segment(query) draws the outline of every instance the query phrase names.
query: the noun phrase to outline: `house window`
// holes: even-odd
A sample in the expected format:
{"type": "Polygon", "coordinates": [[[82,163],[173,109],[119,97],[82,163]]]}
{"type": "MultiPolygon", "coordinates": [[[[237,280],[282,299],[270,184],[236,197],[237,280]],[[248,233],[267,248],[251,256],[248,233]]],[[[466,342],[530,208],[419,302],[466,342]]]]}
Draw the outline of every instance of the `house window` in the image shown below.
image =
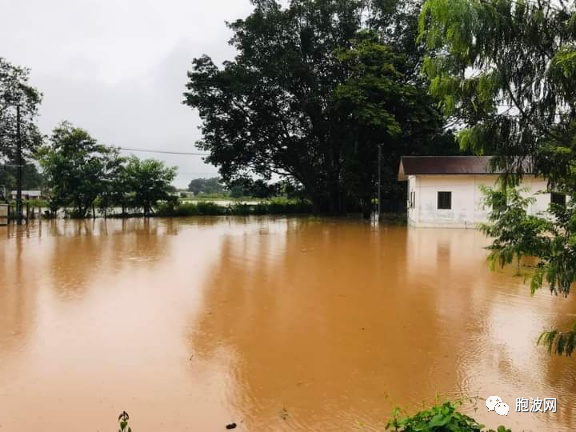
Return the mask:
{"type": "Polygon", "coordinates": [[[564,194],[552,192],[551,195],[551,203],[559,205],[564,207],[566,204],[566,195],[564,194]]]}
{"type": "Polygon", "coordinates": [[[438,193],[438,201],[437,199],[438,205],[438,209],[443,209],[450,210],[451,208],[451,204],[452,192],[441,191],[439,192],[438,193]]]}

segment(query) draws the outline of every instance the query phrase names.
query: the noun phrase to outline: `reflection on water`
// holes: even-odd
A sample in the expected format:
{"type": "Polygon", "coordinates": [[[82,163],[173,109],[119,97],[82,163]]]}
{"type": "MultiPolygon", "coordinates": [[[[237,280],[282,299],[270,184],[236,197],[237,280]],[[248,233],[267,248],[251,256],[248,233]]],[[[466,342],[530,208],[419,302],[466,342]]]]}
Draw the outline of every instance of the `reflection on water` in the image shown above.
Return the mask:
{"type": "Polygon", "coordinates": [[[508,417],[499,417],[480,404],[477,418],[492,428],[502,422],[516,430],[575,430],[574,397],[576,377],[573,359],[551,357],[534,343],[543,328],[570,325],[576,300],[553,297],[544,291],[531,298],[527,286],[511,271],[490,272],[485,261],[487,241],[477,231],[375,227],[365,223],[275,218],[192,218],[140,220],[52,221],[25,227],[0,227],[0,424],[4,430],[61,430],[84,424],[80,429],[113,430],[119,411],[128,410],[134,430],[219,430],[234,420],[241,430],[382,430],[393,408],[398,405],[414,410],[437,395],[500,396],[511,408],[508,417]],[[543,414],[515,412],[515,398],[557,397],[559,412],[543,414]]]}

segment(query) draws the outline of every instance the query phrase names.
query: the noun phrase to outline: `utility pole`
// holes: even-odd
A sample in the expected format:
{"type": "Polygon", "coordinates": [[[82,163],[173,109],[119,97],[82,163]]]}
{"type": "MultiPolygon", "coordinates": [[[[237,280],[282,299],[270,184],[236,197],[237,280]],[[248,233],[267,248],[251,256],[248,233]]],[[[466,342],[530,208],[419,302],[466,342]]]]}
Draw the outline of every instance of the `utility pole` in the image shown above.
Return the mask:
{"type": "Polygon", "coordinates": [[[378,146],[378,182],[377,203],[377,219],[378,223],[380,221],[381,211],[381,143],[379,143],[378,146]]]}
{"type": "Polygon", "coordinates": [[[21,226],[23,218],[22,197],[23,172],[22,153],[21,131],[20,118],[20,106],[18,103],[17,107],[17,184],[16,207],[16,214],[17,224],[21,226]]]}

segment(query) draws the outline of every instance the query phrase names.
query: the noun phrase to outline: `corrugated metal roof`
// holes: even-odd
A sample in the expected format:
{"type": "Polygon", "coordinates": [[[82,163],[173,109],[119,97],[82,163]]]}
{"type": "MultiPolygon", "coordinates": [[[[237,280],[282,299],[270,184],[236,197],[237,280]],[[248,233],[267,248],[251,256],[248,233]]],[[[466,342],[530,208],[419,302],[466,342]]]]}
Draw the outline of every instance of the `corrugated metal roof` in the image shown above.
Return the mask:
{"type": "Polygon", "coordinates": [[[502,172],[492,172],[489,167],[491,156],[406,156],[401,158],[398,177],[398,181],[406,181],[408,175],[481,175],[498,174],[502,172]]]}

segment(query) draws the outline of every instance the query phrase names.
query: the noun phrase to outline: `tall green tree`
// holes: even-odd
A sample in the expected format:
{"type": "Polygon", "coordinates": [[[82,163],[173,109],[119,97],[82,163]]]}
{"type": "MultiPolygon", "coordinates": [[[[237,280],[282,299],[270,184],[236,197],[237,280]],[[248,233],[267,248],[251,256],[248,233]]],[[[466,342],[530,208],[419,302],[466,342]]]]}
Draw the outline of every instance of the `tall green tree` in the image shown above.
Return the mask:
{"type": "MultiPolygon", "coordinates": [[[[231,43],[238,51],[236,58],[219,67],[207,56],[194,59],[184,103],[198,110],[202,121],[203,140],[197,145],[211,153],[207,161],[217,165],[224,180],[229,183],[256,174],[266,181],[276,174],[300,183],[318,212],[342,213],[361,204],[368,205],[376,176],[377,146],[384,141],[385,153],[415,137],[429,135],[441,122],[417,76],[418,51],[414,41],[417,18],[414,2],[343,0],[291,0],[286,8],[274,0],[254,0],[255,9],[251,16],[228,25],[234,33],[231,43]]],[[[397,171],[397,161],[387,157],[386,162],[397,171]]]]}
{"type": "Polygon", "coordinates": [[[101,180],[101,190],[98,199],[98,206],[100,211],[106,217],[109,212],[116,208],[121,208],[122,215],[125,215],[127,207],[131,204],[131,191],[126,169],[127,158],[120,156],[117,149],[113,148],[107,150],[102,156],[104,164],[106,167],[106,174],[101,180]]]}
{"type": "Polygon", "coordinates": [[[382,147],[383,160],[382,181],[384,185],[384,198],[404,198],[405,191],[399,187],[397,180],[397,169],[401,155],[426,154],[429,142],[434,142],[434,153],[456,153],[457,149],[451,136],[442,132],[443,119],[436,106],[436,101],[428,95],[425,83],[414,79],[414,58],[383,43],[384,39],[374,31],[363,31],[358,34],[351,47],[338,51],[337,58],[349,71],[349,78],[335,89],[336,112],[346,126],[344,138],[352,145],[344,147],[344,181],[348,186],[351,196],[359,200],[365,210],[369,210],[377,174],[378,146],[382,147]]]}
{"type": "Polygon", "coordinates": [[[480,154],[494,154],[493,167],[505,170],[504,180],[509,184],[517,184],[521,174],[528,168],[547,177],[553,182],[562,177],[565,183],[573,157],[571,150],[576,112],[576,94],[573,90],[573,81],[576,74],[576,23],[574,3],[525,0],[426,0],[420,18],[420,36],[429,48],[429,54],[424,63],[424,70],[431,82],[430,91],[441,100],[444,113],[460,121],[464,128],[458,136],[461,145],[480,154]]]}
{"type": "Polygon", "coordinates": [[[87,131],[75,127],[69,123],[64,122],[54,129],[49,143],[39,150],[39,161],[43,169],[47,185],[50,190],[52,210],[72,207],[74,216],[82,218],[87,216],[88,212],[92,209],[95,199],[105,191],[106,183],[115,171],[116,157],[117,150],[112,149],[98,143],[87,131]]]}
{"type": "MultiPolygon", "coordinates": [[[[460,122],[462,128],[457,137],[461,146],[480,154],[494,155],[492,167],[504,170],[501,180],[504,188],[517,185],[527,170],[548,179],[550,189],[567,193],[572,204],[576,196],[576,94],[573,87],[576,74],[576,5],[572,2],[555,2],[528,0],[426,0],[420,18],[420,36],[430,52],[424,63],[424,70],[431,82],[430,91],[441,100],[444,113],[460,122]]],[[[548,224],[524,216],[522,223],[533,229],[504,243],[501,251],[513,256],[526,249],[529,243],[534,255],[541,261],[531,283],[533,291],[547,284],[553,293],[567,296],[576,278],[576,208],[570,204],[565,207],[551,206],[552,221],[548,224]]],[[[540,341],[559,354],[571,354],[576,346],[576,328],[565,332],[552,331],[544,334],[540,341]]],[[[494,212],[496,226],[508,216],[509,212],[494,212]]]]}
{"type": "Polygon", "coordinates": [[[17,112],[18,106],[20,111],[20,131],[24,158],[29,158],[42,142],[42,136],[34,122],[43,95],[29,84],[29,69],[14,65],[9,62],[4,58],[0,57],[0,164],[14,165],[18,163],[16,158],[17,138],[17,112]]]}
{"type": "Polygon", "coordinates": [[[133,207],[140,208],[143,210],[145,216],[151,215],[153,209],[159,201],[163,200],[168,201],[176,199],[169,193],[174,190],[171,183],[176,176],[177,171],[175,167],[166,167],[164,163],[160,161],[152,159],[141,160],[136,157],[129,158],[125,168],[126,172],[126,179],[129,190],[133,193],[132,202],[133,207]]]}

